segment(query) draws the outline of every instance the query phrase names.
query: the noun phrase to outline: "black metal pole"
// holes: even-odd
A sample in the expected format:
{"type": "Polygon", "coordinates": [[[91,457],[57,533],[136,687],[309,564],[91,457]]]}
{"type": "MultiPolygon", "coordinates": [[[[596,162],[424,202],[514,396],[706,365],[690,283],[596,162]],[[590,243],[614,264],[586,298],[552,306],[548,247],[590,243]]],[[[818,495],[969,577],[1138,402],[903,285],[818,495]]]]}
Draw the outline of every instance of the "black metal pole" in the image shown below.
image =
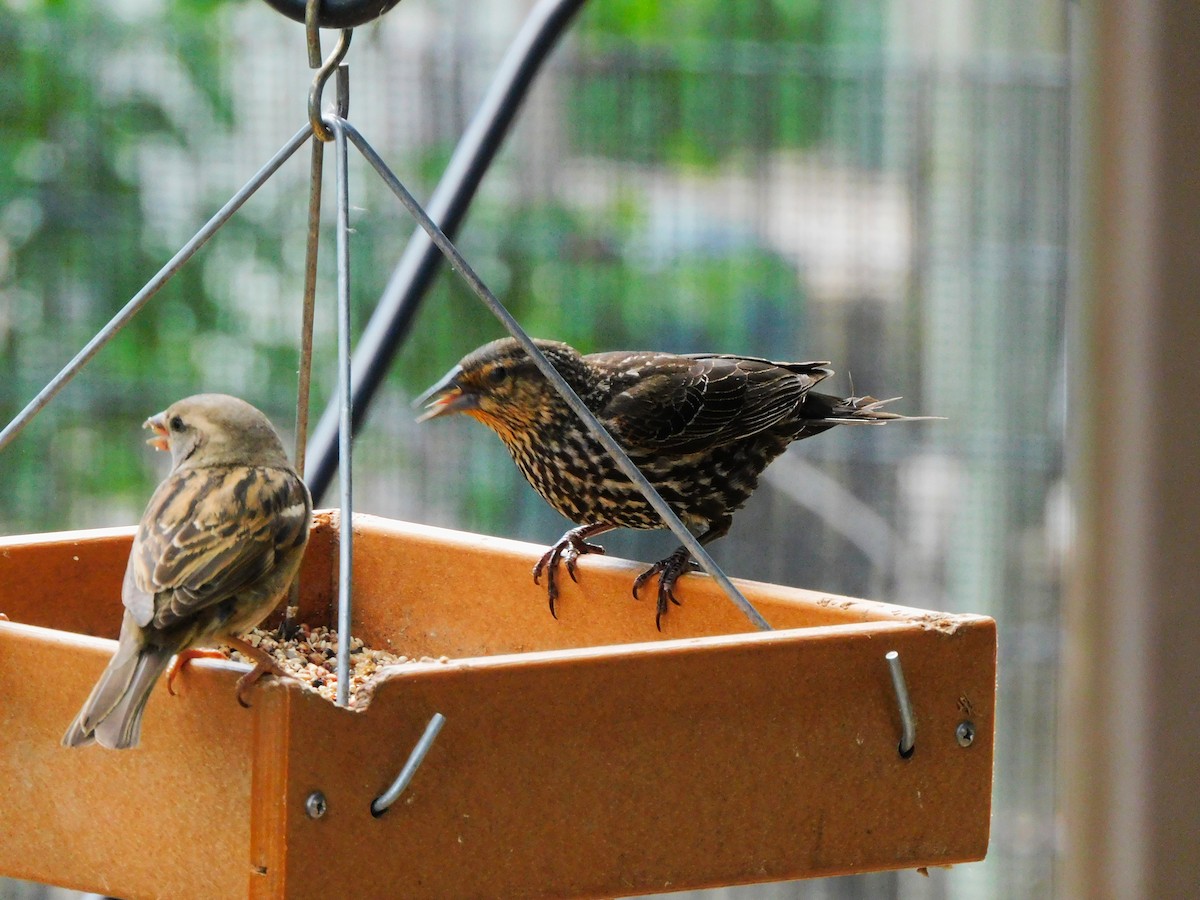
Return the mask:
{"type": "MultiPolygon", "coordinates": [[[[445,172],[427,206],[428,213],[447,235],[454,235],[539,70],[586,0],[542,0],[531,12],[507,52],[490,89],[460,141],[445,172]]],[[[354,430],[358,429],[444,258],[425,231],[419,227],[414,232],[357,345],[353,358],[352,403],[354,430]]],[[[306,477],[315,502],[319,503],[338,469],[338,420],[336,403],[329,404],[324,411],[309,445],[306,477]]]]}

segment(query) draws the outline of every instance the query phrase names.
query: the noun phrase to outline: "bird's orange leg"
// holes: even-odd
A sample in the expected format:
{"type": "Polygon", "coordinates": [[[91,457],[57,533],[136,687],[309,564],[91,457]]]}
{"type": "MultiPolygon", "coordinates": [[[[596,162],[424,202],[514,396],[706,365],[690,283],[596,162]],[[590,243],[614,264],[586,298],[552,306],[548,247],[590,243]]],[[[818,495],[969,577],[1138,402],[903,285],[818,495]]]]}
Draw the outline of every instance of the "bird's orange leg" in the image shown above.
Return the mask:
{"type": "Polygon", "coordinates": [[[212,649],[190,648],[179,652],[174,658],[167,671],[166,678],[169,695],[175,696],[176,692],[173,686],[174,679],[190,660],[200,658],[229,660],[227,656],[218,650],[212,649]]]}
{"type": "Polygon", "coordinates": [[[244,708],[249,708],[250,704],[244,699],[245,692],[267,674],[272,674],[278,677],[289,677],[289,675],[271,655],[241,638],[230,636],[226,636],[224,642],[254,663],[254,668],[239,679],[236,688],[237,702],[244,708]]]}

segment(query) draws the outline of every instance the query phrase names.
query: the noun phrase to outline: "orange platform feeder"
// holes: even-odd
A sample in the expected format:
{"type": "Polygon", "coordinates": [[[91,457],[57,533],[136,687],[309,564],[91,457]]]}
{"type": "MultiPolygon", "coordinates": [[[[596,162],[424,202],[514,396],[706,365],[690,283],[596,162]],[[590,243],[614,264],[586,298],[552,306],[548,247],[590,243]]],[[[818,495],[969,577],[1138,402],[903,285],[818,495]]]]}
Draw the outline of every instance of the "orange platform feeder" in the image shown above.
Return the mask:
{"type": "MultiPolygon", "coordinates": [[[[988,845],[996,683],[996,627],[990,618],[923,611],[751,582],[738,584],[777,631],[756,633],[707,576],[684,577],[660,635],[654,628],[653,602],[629,596],[639,564],[597,556],[581,560],[578,585],[565,578],[556,621],[529,574],[542,546],[356,515],[353,631],[369,645],[410,656],[448,659],[389,668],[365,709],[339,709],[293,681],[266,679],[250,692],[251,710],[238,707],[233,686],[245,666],[198,661],[178,680],[179,697],[157,686],[145,716],[141,747],[126,752],[61,748],[59,739],[111,655],[121,616],[120,587],[133,527],[0,539],[0,682],[0,780],[6,795],[0,826],[0,874],[124,897],[605,897],[979,860],[988,845]],[[377,818],[370,805],[392,782],[435,712],[446,724],[399,802],[377,818]],[[916,720],[916,748],[907,759],[897,751],[903,723],[884,654],[899,651],[916,720]],[[310,798],[317,792],[325,799],[318,818],[310,798]]],[[[301,576],[301,619],[311,624],[335,624],[338,514],[319,512],[301,576]]]]}

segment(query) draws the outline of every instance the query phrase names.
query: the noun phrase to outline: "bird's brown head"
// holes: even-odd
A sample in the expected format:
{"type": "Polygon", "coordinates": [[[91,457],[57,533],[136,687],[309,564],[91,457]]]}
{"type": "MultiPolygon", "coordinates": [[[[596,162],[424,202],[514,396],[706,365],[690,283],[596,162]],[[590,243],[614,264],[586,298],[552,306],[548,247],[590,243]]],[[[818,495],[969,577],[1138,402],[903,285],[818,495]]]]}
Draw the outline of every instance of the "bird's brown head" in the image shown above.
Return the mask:
{"type": "Polygon", "coordinates": [[[183,399],[145,421],[144,427],[153,431],[155,436],[146,442],[157,449],[171,452],[173,470],[222,465],[253,465],[286,467],[290,465],[278,435],[266,416],[252,405],[236,397],[222,394],[202,394],[183,399]]]}
{"type": "MultiPolygon", "coordinates": [[[[513,434],[529,428],[538,417],[555,414],[564,405],[559,396],[521,345],[514,338],[505,338],[482,346],[466,356],[440,380],[414,401],[414,405],[426,405],[418,422],[453,413],[464,413],[484,423],[507,441],[513,434]]],[[[578,391],[576,383],[587,366],[579,353],[567,344],[536,339],[535,344],[578,391]]]]}

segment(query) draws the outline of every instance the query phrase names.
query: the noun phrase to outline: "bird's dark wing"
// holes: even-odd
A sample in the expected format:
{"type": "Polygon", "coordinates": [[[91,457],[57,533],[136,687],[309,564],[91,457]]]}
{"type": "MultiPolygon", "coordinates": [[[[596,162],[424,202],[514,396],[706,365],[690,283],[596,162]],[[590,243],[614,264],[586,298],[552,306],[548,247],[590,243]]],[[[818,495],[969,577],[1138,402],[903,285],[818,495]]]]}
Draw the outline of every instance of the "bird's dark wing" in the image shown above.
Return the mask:
{"type": "Polygon", "coordinates": [[[778,364],[764,359],[724,355],[628,354],[626,363],[620,364],[616,354],[597,354],[587,359],[613,368],[614,393],[600,415],[618,440],[626,447],[690,452],[743,439],[770,427],[794,413],[808,389],[831,373],[824,362],[778,364]]]}
{"type": "Polygon", "coordinates": [[[229,466],[187,470],[167,478],[155,492],[142,519],[129,560],[123,592],[124,603],[140,626],[171,627],[206,607],[229,598],[271,571],[279,553],[300,543],[309,525],[310,503],[306,489],[293,472],[275,467],[229,466]]]}

